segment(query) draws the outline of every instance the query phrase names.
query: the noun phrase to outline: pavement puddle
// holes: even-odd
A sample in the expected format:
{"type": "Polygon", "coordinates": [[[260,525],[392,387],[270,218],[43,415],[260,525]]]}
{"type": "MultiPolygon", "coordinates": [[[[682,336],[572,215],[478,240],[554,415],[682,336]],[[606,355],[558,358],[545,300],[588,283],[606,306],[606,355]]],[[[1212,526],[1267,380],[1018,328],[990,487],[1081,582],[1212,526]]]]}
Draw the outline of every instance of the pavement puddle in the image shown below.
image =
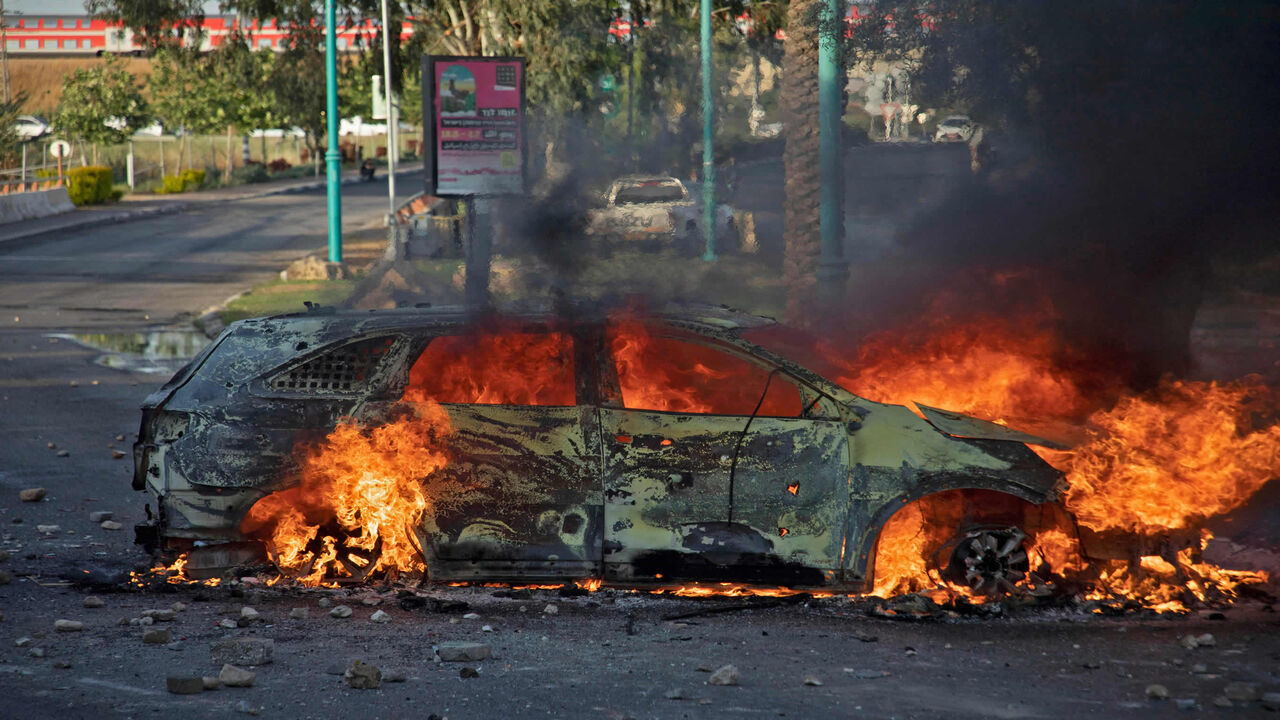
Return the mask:
{"type": "Polygon", "coordinates": [[[100,333],[52,334],[48,337],[65,339],[87,348],[104,353],[93,360],[95,364],[108,368],[134,372],[151,373],[174,373],[200,352],[210,341],[204,334],[193,330],[161,330],[155,331],[124,333],[100,333]]]}

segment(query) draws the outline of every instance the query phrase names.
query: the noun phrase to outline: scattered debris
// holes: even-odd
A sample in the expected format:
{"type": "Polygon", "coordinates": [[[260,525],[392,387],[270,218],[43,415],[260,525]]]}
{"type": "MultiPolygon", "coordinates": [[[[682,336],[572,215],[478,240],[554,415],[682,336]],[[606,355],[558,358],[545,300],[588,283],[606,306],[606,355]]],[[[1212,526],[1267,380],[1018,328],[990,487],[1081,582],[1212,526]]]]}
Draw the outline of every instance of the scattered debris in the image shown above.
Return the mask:
{"type": "Polygon", "coordinates": [[[304,620],[308,619],[309,615],[309,609],[304,607],[295,607],[290,610],[289,616],[291,619],[304,620]]]}
{"type": "Polygon", "coordinates": [[[112,531],[117,531],[122,529],[123,525],[119,522],[112,520],[108,520],[101,523],[100,527],[105,530],[112,531]]]}
{"type": "Polygon", "coordinates": [[[1161,700],[1167,699],[1169,696],[1169,691],[1164,685],[1158,684],[1150,684],[1145,689],[1145,696],[1150,699],[1161,700]]]}
{"type": "Polygon", "coordinates": [[[381,610],[377,610],[370,616],[370,620],[375,623],[389,623],[392,617],[387,613],[381,610]]]}
{"type": "Polygon", "coordinates": [[[344,673],[344,679],[347,685],[355,689],[377,689],[381,683],[382,673],[377,667],[364,663],[359,660],[354,660],[351,665],[344,673]]]}
{"type": "Polygon", "coordinates": [[[19,497],[22,502],[38,502],[42,500],[46,497],[47,493],[46,489],[39,487],[24,489],[19,492],[19,497]]]}
{"type": "Polygon", "coordinates": [[[70,669],[72,666],[72,662],[65,660],[60,660],[53,663],[53,667],[56,669],[70,669]]]}
{"type": "Polygon", "coordinates": [[[1223,695],[1230,700],[1240,702],[1251,702],[1257,700],[1259,696],[1257,690],[1256,684],[1240,682],[1231,682],[1223,689],[1223,695]]]}
{"type": "Polygon", "coordinates": [[[328,608],[332,606],[332,600],[327,597],[323,597],[318,600],[318,606],[322,608],[328,608]]]}
{"type": "Polygon", "coordinates": [[[382,681],[388,683],[392,683],[407,682],[407,673],[401,669],[390,669],[382,672],[382,681]]]}
{"type": "Polygon", "coordinates": [[[248,606],[241,607],[240,618],[241,619],[247,622],[253,622],[260,619],[260,613],[255,608],[248,606]]]}
{"type": "Polygon", "coordinates": [[[476,678],[480,676],[478,669],[467,667],[462,667],[458,675],[463,679],[476,678]]]}
{"type": "Polygon", "coordinates": [[[222,684],[228,687],[252,687],[256,677],[254,672],[241,668],[231,664],[224,664],[219,674],[218,679],[222,684]]]}
{"type": "Polygon", "coordinates": [[[161,629],[154,629],[144,632],[142,639],[145,644],[167,644],[171,642],[171,631],[167,628],[161,629]]]}
{"type": "Polygon", "coordinates": [[[1180,698],[1174,700],[1175,706],[1178,710],[1193,710],[1198,709],[1198,702],[1193,698],[1180,698]]]}
{"type": "Polygon", "coordinates": [[[682,690],[678,688],[674,688],[665,692],[664,696],[666,699],[677,700],[683,699],[684,697],[682,690]]]}
{"type": "Polygon", "coordinates": [[[202,677],[174,676],[166,677],[166,685],[169,692],[176,694],[198,694],[204,690],[204,682],[202,677]]]}
{"type": "Polygon", "coordinates": [[[558,607],[553,604],[547,604],[543,609],[542,613],[550,615],[558,613],[558,607]]]}
{"type": "Polygon", "coordinates": [[[114,459],[122,459],[125,457],[125,453],[119,450],[111,449],[111,457],[114,459]]]}
{"type": "Polygon", "coordinates": [[[1260,699],[1264,708],[1270,711],[1280,711],[1280,692],[1269,692],[1263,694],[1260,699]]]}
{"type": "Polygon", "coordinates": [[[171,609],[153,609],[141,612],[141,617],[144,619],[150,618],[153,622],[171,622],[176,618],[176,613],[171,609]]]}
{"type": "Polygon", "coordinates": [[[202,679],[203,685],[205,690],[211,691],[220,689],[221,685],[220,679],[216,676],[203,676],[202,679]]]}
{"type": "Polygon", "coordinates": [[[487,644],[471,642],[444,642],[439,644],[437,652],[442,662],[466,662],[483,660],[491,657],[491,647],[487,644]]]}
{"type": "Polygon", "coordinates": [[[1224,696],[1219,696],[1214,699],[1213,704],[1214,706],[1224,708],[1228,708],[1233,707],[1232,701],[1228,698],[1224,696]]]}
{"type": "Polygon", "coordinates": [[[91,609],[104,607],[105,603],[101,597],[89,595],[83,598],[82,605],[85,608],[91,609]]]}
{"type": "Polygon", "coordinates": [[[60,526],[55,524],[37,524],[37,531],[43,534],[50,535],[55,534],[61,531],[60,526]]]}
{"type": "Polygon", "coordinates": [[[462,619],[467,620],[471,620],[480,619],[481,616],[479,614],[472,612],[464,614],[462,619]]]}
{"type": "Polygon", "coordinates": [[[338,618],[348,618],[352,616],[353,610],[349,606],[343,605],[339,605],[332,608],[329,613],[331,617],[338,618]]]}
{"type": "Polygon", "coordinates": [[[236,710],[241,713],[255,716],[259,715],[261,711],[261,707],[252,705],[248,700],[241,699],[236,706],[236,710]]]}
{"type": "Polygon", "coordinates": [[[70,452],[64,449],[56,451],[56,456],[59,457],[65,458],[70,456],[70,452]]]}
{"type": "Polygon", "coordinates": [[[739,681],[739,672],[735,665],[725,665],[712,673],[707,682],[709,685],[726,686],[730,686],[737,685],[739,681]]]}
{"type": "Polygon", "coordinates": [[[59,619],[54,622],[55,630],[62,632],[77,632],[83,630],[83,622],[63,619],[59,619]]]}
{"type": "Polygon", "coordinates": [[[267,638],[234,638],[214,641],[210,646],[212,663],[216,665],[229,664],[240,666],[255,666],[267,664],[273,662],[274,648],[274,640],[267,638]]]}
{"type": "Polygon", "coordinates": [[[803,684],[806,686],[821,686],[824,684],[820,679],[813,675],[806,675],[803,680],[803,684]]]}

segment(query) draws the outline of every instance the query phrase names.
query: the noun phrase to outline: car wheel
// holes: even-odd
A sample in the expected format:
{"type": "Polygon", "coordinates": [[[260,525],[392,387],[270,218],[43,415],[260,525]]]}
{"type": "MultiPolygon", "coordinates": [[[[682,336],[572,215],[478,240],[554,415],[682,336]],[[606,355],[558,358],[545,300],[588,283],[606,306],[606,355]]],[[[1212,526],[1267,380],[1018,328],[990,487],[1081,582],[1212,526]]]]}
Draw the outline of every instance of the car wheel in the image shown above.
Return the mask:
{"type": "Polygon", "coordinates": [[[1030,570],[1029,559],[1024,546],[1026,534],[1016,526],[1002,529],[983,528],[963,533],[952,551],[947,565],[942,574],[944,579],[954,584],[964,586],[977,595],[1002,595],[1014,592],[1018,583],[1026,579],[1030,570]]]}

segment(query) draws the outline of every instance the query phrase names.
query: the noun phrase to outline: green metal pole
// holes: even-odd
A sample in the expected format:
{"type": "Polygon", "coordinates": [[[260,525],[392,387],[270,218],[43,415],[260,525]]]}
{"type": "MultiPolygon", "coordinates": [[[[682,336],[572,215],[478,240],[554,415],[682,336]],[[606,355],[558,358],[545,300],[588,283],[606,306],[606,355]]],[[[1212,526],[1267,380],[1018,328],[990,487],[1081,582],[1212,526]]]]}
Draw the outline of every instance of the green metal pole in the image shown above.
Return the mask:
{"type": "Polygon", "coordinates": [[[817,276],[819,292],[825,302],[832,303],[842,300],[848,275],[848,264],[844,257],[844,236],[842,203],[843,185],[841,138],[843,87],[844,74],[841,64],[840,43],[843,25],[843,0],[822,0],[819,18],[819,128],[821,192],[820,205],[820,231],[821,249],[817,276]]]}
{"type": "Polygon", "coordinates": [[[710,262],[716,260],[715,243],[715,174],[713,144],[714,112],[712,89],[711,7],[711,0],[701,0],[700,24],[702,88],[702,105],[704,125],[703,132],[703,185],[702,189],[703,203],[703,229],[705,236],[705,249],[702,260],[710,262]]]}
{"type": "Polygon", "coordinates": [[[340,151],[338,145],[338,133],[339,125],[337,79],[337,53],[335,31],[336,23],[335,0],[325,0],[326,82],[327,148],[325,154],[327,183],[329,262],[342,262],[342,231],[340,177],[340,151]]]}

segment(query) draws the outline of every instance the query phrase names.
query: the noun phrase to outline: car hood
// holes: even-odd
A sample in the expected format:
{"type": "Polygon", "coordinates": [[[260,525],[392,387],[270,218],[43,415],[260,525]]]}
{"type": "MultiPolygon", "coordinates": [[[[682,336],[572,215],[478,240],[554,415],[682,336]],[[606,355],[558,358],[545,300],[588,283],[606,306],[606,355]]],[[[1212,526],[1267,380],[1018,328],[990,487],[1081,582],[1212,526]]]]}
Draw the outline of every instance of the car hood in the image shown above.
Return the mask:
{"type": "Polygon", "coordinates": [[[1059,450],[1068,449],[1063,444],[1035,436],[989,421],[916,403],[917,407],[929,423],[942,432],[953,437],[994,440],[1002,440],[1032,444],[1059,450]]]}

